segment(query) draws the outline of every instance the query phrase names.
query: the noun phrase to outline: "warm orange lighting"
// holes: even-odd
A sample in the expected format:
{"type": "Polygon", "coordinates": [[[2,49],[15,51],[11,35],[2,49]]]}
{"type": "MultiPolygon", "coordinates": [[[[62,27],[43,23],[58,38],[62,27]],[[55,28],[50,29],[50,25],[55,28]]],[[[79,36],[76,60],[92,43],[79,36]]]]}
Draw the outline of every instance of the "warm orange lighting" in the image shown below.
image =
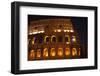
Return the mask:
{"type": "Polygon", "coordinates": [[[78,56],[79,55],[80,57],[81,52],[81,48],[79,48],[78,56]]]}
{"type": "Polygon", "coordinates": [[[44,41],[45,43],[49,41],[47,40],[49,37],[50,36],[45,36],[44,41]]]}
{"type": "Polygon", "coordinates": [[[29,33],[29,35],[41,33],[44,33],[44,30],[39,31],[37,30],[34,31],[29,33]]]}
{"type": "Polygon", "coordinates": [[[74,30],[70,30],[70,32],[74,32],[74,30]]]}
{"type": "Polygon", "coordinates": [[[63,48],[58,48],[58,56],[62,56],[63,54],[63,48]]]}
{"type": "Polygon", "coordinates": [[[56,36],[54,35],[52,35],[51,38],[51,42],[56,42],[56,36]],[[54,38],[55,40],[53,40],[54,38]]]}
{"type": "Polygon", "coordinates": [[[56,31],[61,32],[61,30],[59,29],[56,31]]]}
{"type": "Polygon", "coordinates": [[[77,54],[77,52],[76,48],[72,48],[72,56],[76,56],[77,54]]]}
{"type": "Polygon", "coordinates": [[[57,30],[54,30],[54,32],[57,32],[57,30]]]}
{"type": "Polygon", "coordinates": [[[32,41],[32,45],[34,45],[35,38],[33,38],[32,41]]]}
{"type": "Polygon", "coordinates": [[[66,42],[66,44],[70,44],[70,42],[66,42]]]}
{"type": "Polygon", "coordinates": [[[72,41],[75,42],[76,42],[76,37],[74,36],[72,36],[72,41]]]}
{"type": "Polygon", "coordinates": [[[55,48],[51,48],[50,52],[50,56],[55,56],[56,55],[55,48]]]}
{"type": "Polygon", "coordinates": [[[67,32],[70,32],[70,30],[67,30],[67,32]]]}
{"type": "Polygon", "coordinates": [[[67,30],[64,30],[64,32],[67,32],[67,30]]]}
{"type": "Polygon", "coordinates": [[[37,51],[37,58],[40,58],[41,56],[41,50],[39,48],[37,51]]]}
{"type": "Polygon", "coordinates": [[[29,59],[34,59],[35,57],[35,51],[33,50],[31,50],[29,54],[29,59]]]}
{"type": "Polygon", "coordinates": [[[69,39],[64,41],[66,41],[66,44],[70,44],[70,36],[69,35],[65,35],[65,40],[66,38],[69,39]]]}
{"type": "Polygon", "coordinates": [[[70,48],[66,48],[65,50],[65,54],[66,56],[70,55],[70,48]]]}
{"type": "Polygon", "coordinates": [[[44,48],[43,53],[43,57],[48,57],[48,48],[44,48]]]}
{"type": "MultiPolygon", "coordinates": [[[[39,17],[37,18],[39,19],[34,19],[34,17],[33,15],[31,20],[30,18],[32,17],[30,16],[28,21],[27,28],[27,54],[26,52],[27,56],[27,60],[30,61],[36,62],[40,61],[39,62],[45,61],[49,62],[47,61],[66,60],[72,60],[73,62],[73,59],[80,59],[87,58],[88,56],[87,36],[81,32],[85,32],[83,31],[79,31],[82,29],[76,25],[73,24],[75,24],[72,18],[68,17],[70,18],[61,17],[57,17],[53,16],[49,18],[48,16],[46,19],[46,16],[42,18],[41,17],[43,16],[39,17]],[[80,38],[82,37],[84,36],[84,38],[80,38]],[[86,38],[85,40],[83,39],[86,38]]],[[[85,25],[88,23],[83,24],[85,25]]],[[[49,63],[52,64],[54,63],[49,63]]],[[[59,63],[60,65],[60,62],[59,63]]]]}

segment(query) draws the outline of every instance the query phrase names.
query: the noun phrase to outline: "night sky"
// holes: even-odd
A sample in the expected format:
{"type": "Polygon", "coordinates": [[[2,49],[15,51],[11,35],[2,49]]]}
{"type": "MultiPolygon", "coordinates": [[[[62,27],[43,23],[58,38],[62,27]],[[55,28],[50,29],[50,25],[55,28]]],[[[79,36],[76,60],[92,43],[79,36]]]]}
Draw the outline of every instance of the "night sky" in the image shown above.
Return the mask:
{"type": "Polygon", "coordinates": [[[50,19],[61,18],[65,19],[63,18],[67,19],[71,19],[72,21],[72,23],[75,29],[76,29],[80,39],[81,44],[86,45],[87,45],[87,36],[88,38],[87,34],[88,28],[87,29],[88,23],[88,18],[86,17],[77,17],[63,16],[51,16],[37,15],[28,15],[28,26],[32,20],[33,21],[44,19],[50,19]]]}

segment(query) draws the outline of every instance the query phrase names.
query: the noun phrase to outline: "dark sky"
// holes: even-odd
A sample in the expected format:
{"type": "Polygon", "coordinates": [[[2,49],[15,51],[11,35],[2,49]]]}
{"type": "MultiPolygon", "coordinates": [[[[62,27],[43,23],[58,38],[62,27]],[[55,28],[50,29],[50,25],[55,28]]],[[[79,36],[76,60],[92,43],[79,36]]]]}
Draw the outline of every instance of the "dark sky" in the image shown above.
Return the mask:
{"type": "Polygon", "coordinates": [[[69,19],[67,18],[71,19],[72,22],[75,29],[76,29],[80,39],[81,44],[82,44],[86,45],[87,43],[87,36],[88,38],[87,33],[87,31],[88,27],[87,29],[88,22],[88,18],[86,17],[78,17],[64,16],[51,16],[37,15],[28,15],[28,24],[32,21],[34,21],[44,19],[50,19],[54,18],[53,19],[57,18],[61,18],[65,19],[63,18],[67,19],[65,18],[69,19]]]}

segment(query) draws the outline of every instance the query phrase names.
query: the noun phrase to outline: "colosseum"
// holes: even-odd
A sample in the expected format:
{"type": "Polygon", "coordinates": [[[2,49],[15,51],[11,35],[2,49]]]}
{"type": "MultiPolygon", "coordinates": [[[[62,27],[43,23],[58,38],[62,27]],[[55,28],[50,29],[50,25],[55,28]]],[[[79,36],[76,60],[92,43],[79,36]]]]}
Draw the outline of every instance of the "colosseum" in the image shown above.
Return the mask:
{"type": "Polygon", "coordinates": [[[44,19],[33,21],[31,21],[29,26],[28,29],[28,59],[29,61],[38,60],[47,60],[64,59],[75,59],[80,58],[83,56],[81,55],[83,51],[81,50],[85,49],[81,46],[79,36],[78,38],[78,33],[73,26],[71,19],[68,19],[58,18],[56,19],[44,19]]]}

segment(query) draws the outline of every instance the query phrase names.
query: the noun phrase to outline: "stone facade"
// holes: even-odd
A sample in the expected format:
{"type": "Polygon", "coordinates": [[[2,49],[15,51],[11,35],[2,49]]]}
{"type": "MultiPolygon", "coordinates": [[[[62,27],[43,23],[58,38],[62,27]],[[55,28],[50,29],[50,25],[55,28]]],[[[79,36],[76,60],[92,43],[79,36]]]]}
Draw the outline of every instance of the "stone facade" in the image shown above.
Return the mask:
{"type": "Polygon", "coordinates": [[[29,26],[28,31],[28,60],[43,60],[60,59],[69,59],[80,58],[82,57],[81,53],[82,54],[83,47],[81,46],[79,38],[77,32],[73,26],[72,21],[71,23],[71,19],[41,19],[43,20],[32,21],[29,26]]]}

